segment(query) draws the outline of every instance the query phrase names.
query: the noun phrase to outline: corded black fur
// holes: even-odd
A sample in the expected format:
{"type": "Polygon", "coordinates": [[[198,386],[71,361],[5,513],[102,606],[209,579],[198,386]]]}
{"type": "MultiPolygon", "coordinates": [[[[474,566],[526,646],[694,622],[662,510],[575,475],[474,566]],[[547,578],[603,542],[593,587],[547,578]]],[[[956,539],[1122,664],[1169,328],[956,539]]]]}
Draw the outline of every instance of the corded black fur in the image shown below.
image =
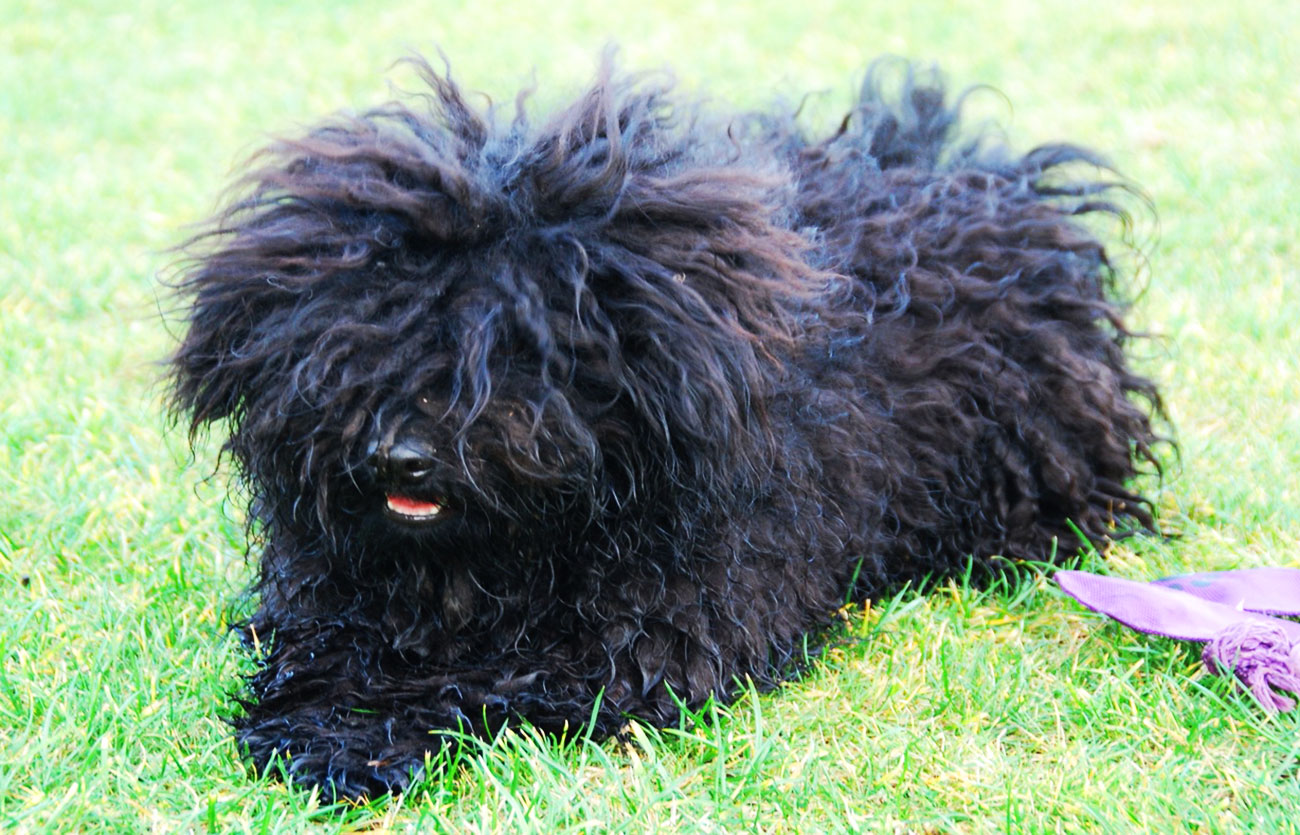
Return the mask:
{"type": "Polygon", "coordinates": [[[558,735],[587,725],[607,736],[632,716],[657,724],[674,722],[680,707],[730,697],[743,679],[767,686],[798,662],[805,636],[825,625],[842,602],[1002,556],[1041,559],[1153,523],[1147,503],[1127,484],[1153,456],[1157,389],[1125,364],[1126,330],[1110,261],[1079,215],[1118,212],[1108,182],[1075,176],[1105,170],[1093,154],[1073,146],[1045,146],[1020,157],[990,142],[957,143],[955,114],[936,79],[908,74],[896,96],[882,97],[871,80],[838,132],[811,138],[789,118],[748,115],[716,121],[673,95],[669,80],[603,71],[591,89],[549,121],[533,122],[521,102],[511,122],[471,105],[448,76],[415,62],[430,90],[416,100],[333,121],[262,152],[238,199],[194,243],[180,278],[188,329],[173,359],[174,405],[195,431],[220,420],[241,481],[251,494],[250,529],[262,549],[257,611],[245,628],[262,657],[236,725],[240,744],[260,769],[280,754],[295,780],[349,797],[402,789],[453,729],[485,735],[520,719],[558,735]]]}

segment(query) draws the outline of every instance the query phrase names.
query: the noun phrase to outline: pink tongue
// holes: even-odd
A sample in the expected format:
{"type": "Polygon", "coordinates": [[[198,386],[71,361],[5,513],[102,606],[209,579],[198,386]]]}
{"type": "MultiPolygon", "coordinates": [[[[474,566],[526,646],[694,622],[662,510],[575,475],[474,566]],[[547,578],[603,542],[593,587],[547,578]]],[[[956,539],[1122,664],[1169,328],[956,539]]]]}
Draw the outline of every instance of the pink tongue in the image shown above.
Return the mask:
{"type": "Polygon", "coordinates": [[[398,513],[414,516],[431,515],[437,513],[440,509],[439,504],[393,495],[387,495],[387,503],[389,508],[398,513]]]}

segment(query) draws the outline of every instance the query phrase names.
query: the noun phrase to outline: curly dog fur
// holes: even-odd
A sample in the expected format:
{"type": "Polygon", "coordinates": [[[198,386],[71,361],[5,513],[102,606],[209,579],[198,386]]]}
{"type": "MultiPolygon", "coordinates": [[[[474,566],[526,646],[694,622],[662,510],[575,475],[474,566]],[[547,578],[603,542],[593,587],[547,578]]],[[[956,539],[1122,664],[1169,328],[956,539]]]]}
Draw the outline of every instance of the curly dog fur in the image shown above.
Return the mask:
{"type": "Polygon", "coordinates": [[[1125,361],[1126,328],[1111,260],[1080,216],[1120,212],[1103,161],[1080,147],[1053,144],[1018,156],[988,138],[960,140],[954,106],[935,77],[906,70],[888,97],[872,79],[838,130],[818,138],[787,116],[747,114],[718,118],[674,93],[669,79],[603,70],[590,90],[546,121],[530,119],[522,94],[510,118],[472,105],[447,75],[415,61],[429,90],[416,100],[334,120],[261,152],[238,197],[193,243],[179,277],[187,330],[172,362],[175,408],[196,432],[218,420],[229,434],[224,446],[250,496],[250,532],[261,551],[257,609],[244,628],[261,661],[235,724],[240,746],[259,769],[281,756],[293,780],[351,797],[401,790],[457,731],[487,735],[521,719],[548,733],[615,733],[631,717],[661,725],[711,698],[727,700],[744,680],[765,687],[791,671],[838,606],[908,582],[994,567],[995,555],[1039,560],[1152,524],[1149,505],[1128,483],[1153,466],[1158,391],[1125,361]]]}

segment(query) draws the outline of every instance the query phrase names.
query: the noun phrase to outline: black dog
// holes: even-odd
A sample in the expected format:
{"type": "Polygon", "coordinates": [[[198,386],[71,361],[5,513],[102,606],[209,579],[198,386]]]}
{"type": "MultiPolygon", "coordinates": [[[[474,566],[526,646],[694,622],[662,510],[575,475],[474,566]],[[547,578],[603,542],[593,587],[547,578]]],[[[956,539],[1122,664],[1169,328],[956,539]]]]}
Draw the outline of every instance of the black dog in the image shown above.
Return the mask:
{"type": "Polygon", "coordinates": [[[1126,330],[1110,261],[1079,215],[1119,212],[1094,154],[1062,144],[1015,156],[994,142],[956,139],[955,114],[937,81],[904,72],[898,95],[883,98],[871,82],[838,131],[812,138],[790,118],[749,114],[718,120],[672,96],[670,82],[603,71],[592,89],[548,122],[530,121],[521,102],[510,119],[472,107],[450,78],[416,62],[431,91],[419,100],[333,121],[263,152],[243,194],[194,244],[180,278],[188,330],[174,358],[175,405],[196,431],[217,420],[230,432],[225,446],[251,496],[251,529],[262,550],[258,609],[245,628],[262,661],[236,724],[240,744],[260,769],[280,755],[296,781],[352,797],[404,788],[455,731],[487,735],[521,719],[548,733],[615,733],[629,716],[660,725],[747,680],[764,687],[798,666],[806,643],[845,601],[961,570],[991,571],[993,555],[1040,560],[1152,524],[1149,505],[1126,484],[1151,464],[1158,391],[1125,363],[1126,330]]]}

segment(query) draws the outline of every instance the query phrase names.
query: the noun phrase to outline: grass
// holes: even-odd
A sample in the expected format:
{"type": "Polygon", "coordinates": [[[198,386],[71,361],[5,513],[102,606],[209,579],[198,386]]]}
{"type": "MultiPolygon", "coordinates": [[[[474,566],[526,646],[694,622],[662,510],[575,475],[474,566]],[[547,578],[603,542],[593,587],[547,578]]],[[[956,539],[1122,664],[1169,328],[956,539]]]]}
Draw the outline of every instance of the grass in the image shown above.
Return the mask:
{"type": "Polygon", "coordinates": [[[210,445],[191,453],[163,416],[159,361],[171,344],[156,276],[188,224],[205,217],[236,161],[274,131],[387,97],[386,67],[407,50],[444,46],[459,78],[506,99],[536,66],[544,100],[581,82],[604,42],[620,41],[632,66],[675,65],[686,85],[739,104],[761,105],[777,91],[824,90],[827,112],[845,100],[864,62],[883,51],[941,62],[957,83],[987,82],[1006,94],[976,103],[1021,145],[1067,137],[1103,149],[1154,198],[1160,225],[1148,224],[1149,285],[1136,314],[1163,338],[1143,346],[1143,364],[1164,386],[1184,451],[1181,465],[1159,493],[1163,518],[1180,540],[1133,542],[1112,550],[1108,570],[1140,579],[1183,570],[1300,562],[1300,205],[1292,196],[1300,159],[1300,101],[1295,85],[1300,7],[1285,0],[1232,4],[1204,0],[1086,7],[1068,0],[884,3],[817,1],[736,5],[666,0],[627,5],[587,3],[193,3],[0,0],[0,628],[0,831],[812,831],[1298,831],[1300,737],[1294,716],[1267,717],[1223,681],[1204,676],[1193,648],[1131,633],[1081,610],[1034,572],[984,592],[957,584],[851,611],[831,650],[799,681],[665,733],[638,732],[627,744],[553,746],[525,734],[504,738],[406,800],[332,815],[314,797],[248,776],[218,716],[245,660],[225,628],[247,576],[238,506],[228,502],[210,445]]]}

